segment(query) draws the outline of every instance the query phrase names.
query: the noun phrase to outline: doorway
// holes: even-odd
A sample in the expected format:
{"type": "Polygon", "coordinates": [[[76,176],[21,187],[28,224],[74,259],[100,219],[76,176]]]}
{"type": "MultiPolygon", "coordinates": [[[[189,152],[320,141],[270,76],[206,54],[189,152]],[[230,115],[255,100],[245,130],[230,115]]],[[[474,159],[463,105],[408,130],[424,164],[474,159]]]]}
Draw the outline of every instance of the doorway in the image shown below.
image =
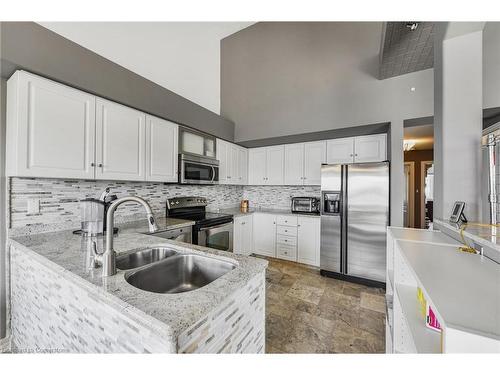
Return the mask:
{"type": "Polygon", "coordinates": [[[434,144],[433,131],[433,124],[424,124],[405,126],[404,131],[404,177],[405,184],[403,209],[404,227],[428,229],[432,225],[433,215],[433,148],[434,144]]]}
{"type": "Polygon", "coordinates": [[[415,177],[414,173],[415,168],[414,166],[415,162],[404,162],[405,186],[405,194],[403,203],[404,223],[404,227],[414,228],[414,196],[413,192],[415,189],[415,177]]]}
{"type": "Polygon", "coordinates": [[[421,161],[421,168],[420,166],[421,174],[421,185],[420,189],[421,193],[421,206],[420,210],[421,214],[421,221],[422,225],[421,228],[428,229],[433,221],[433,198],[434,178],[434,174],[433,161],[421,161]]]}

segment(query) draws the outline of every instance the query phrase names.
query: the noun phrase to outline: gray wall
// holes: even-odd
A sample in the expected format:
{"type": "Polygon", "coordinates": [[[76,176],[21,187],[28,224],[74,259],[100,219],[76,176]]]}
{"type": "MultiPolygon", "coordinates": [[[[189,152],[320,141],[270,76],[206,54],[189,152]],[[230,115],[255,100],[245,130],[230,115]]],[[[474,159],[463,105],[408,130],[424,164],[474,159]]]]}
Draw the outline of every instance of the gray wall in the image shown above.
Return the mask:
{"type": "Polygon", "coordinates": [[[500,107],[500,22],[487,22],[483,32],[483,104],[484,108],[500,107]]]}
{"type": "Polygon", "coordinates": [[[217,136],[230,141],[234,140],[234,124],[230,121],[156,84],[41,26],[31,22],[1,22],[2,47],[1,51],[2,65],[1,76],[7,78],[17,69],[24,69],[129,106],[143,111],[217,136]]]}
{"type": "Polygon", "coordinates": [[[448,218],[455,201],[466,201],[466,214],[469,220],[474,221],[481,218],[481,172],[482,168],[481,157],[482,110],[483,103],[482,92],[483,79],[482,74],[482,26],[478,25],[479,29],[474,32],[468,27],[462,35],[455,32],[451,38],[447,38],[445,30],[435,34],[445,39],[435,41],[435,110],[434,123],[435,151],[434,217],[439,218],[448,218]]]}
{"type": "Polygon", "coordinates": [[[5,221],[6,217],[6,193],[5,188],[6,184],[5,171],[5,118],[6,101],[5,99],[6,89],[6,82],[4,79],[0,79],[0,339],[5,337],[6,331],[6,261],[5,257],[6,229],[5,221]]]}
{"type": "Polygon", "coordinates": [[[394,117],[405,119],[433,115],[433,73],[431,69],[383,80],[377,79],[378,61],[382,23],[368,22],[262,22],[251,26],[222,40],[221,51],[221,114],[236,123],[236,142],[241,142],[371,124],[391,122],[394,117]],[[415,93],[409,90],[415,86],[415,93]]]}

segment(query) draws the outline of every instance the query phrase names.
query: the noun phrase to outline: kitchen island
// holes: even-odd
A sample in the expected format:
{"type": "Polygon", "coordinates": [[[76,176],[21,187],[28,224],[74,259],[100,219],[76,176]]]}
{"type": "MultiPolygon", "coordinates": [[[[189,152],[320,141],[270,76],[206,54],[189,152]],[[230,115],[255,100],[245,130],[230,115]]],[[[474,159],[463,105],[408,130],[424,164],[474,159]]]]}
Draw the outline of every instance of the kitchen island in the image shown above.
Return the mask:
{"type": "MultiPolygon", "coordinates": [[[[265,272],[267,261],[159,238],[142,233],[144,224],[124,225],[114,240],[114,249],[118,254],[148,247],[166,247],[180,254],[196,254],[229,262],[235,266],[232,270],[205,286],[188,292],[171,294],[149,292],[133,287],[124,278],[130,271],[118,271],[116,275],[103,279],[100,268],[92,268],[93,259],[91,241],[70,231],[65,231],[17,237],[9,239],[11,278],[11,333],[13,350],[28,352],[116,353],[135,352],[191,353],[195,352],[226,353],[263,353],[265,338],[265,272]]],[[[97,237],[97,248],[100,253],[104,247],[103,237],[97,237]]]]}

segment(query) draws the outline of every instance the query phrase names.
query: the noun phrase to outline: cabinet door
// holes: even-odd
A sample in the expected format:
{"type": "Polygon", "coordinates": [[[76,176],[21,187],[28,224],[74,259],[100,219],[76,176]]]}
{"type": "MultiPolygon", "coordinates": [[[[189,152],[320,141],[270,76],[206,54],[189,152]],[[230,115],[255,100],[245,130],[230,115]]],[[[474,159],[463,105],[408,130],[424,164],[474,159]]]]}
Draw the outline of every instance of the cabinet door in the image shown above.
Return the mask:
{"type": "Polygon", "coordinates": [[[242,227],[243,217],[235,217],[234,219],[233,232],[233,252],[236,254],[245,254],[243,246],[243,234],[242,227]]]}
{"type": "Polygon", "coordinates": [[[97,100],[97,120],[96,125],[97,131],[96,142],[97,146],[96,151],[97,168],[96,169],[96,179],[102,179],[125,180],[136,181],[145,180],[145,114],[125,106],[99,98],[97,100]]]}
{"type": "Polygon", "coordinates": [[[147,115],[146,118],[146,180],[160,182],[178,182],[177,170],[178,166],[178,125],[168,121],[155,117],[147,115]]]}
{"type": "Polygon", "coordinates": [[[239,184],[244,185],[248,184],[248,149],[241,147],[240,146],[238,150],[239,156],[238,155],[239,169],[238,178],[239,180],[239,184]]]}
{"type": "Polygon", "coordinates": [[[229,157],[228,163],[230,167],[229,179],[231,184],[238,184],[240,183],[239,174],[239,147],[233,144],[230,144],[229,157]]]}
{"type": "Polygon", "coordinates": [[[253,215],[246,215],[244,216],[236,217],[234,220],[234,253],[238,254],[247,255],[252,254],[253,250],[253,215]]]}
{"type": "Polygon", "coordinates": [[[304,181],[304,144],[300,143],[301,144],[291,144],[285,145],[285,156],[284,181],[285,185],[303,185],[304,181]]]}
{"type": "Polygon", "coordinates": [[[253,251],[256,254],[273,257],[275,257],[276,252],[275,248],[276,240],[276,223],[275,216],[273,215],[261,213],[253,213],[253,242],[254,246],[253,251]]]}
{"type": "Polygon", "coordinates": [[[266,176],[266,185],[283,185],[284,163],[284,146],[274,146],[267,148],[267,154],[266,163],[267,167],[266,176]]]}
{"type": "Polygon", "coordinates": [[[387,149],[386,142],[386,134],[378,134],[374,135],[355,137],[354,144],[354,155],[355,162],[374,162],[385,161],[387,158],[386,153],[387,149]]]}
{"type": "Polygon", "coordinates": [[[340,139],[327,140],[327,163],[330,164],[350,163],[354,162],[354,138],[340,138],[340,139]]]}
{"type": "Polygon", "coordinates": [[[229,179],[230,165],[228,165],[228,160],[229,150],[230,144],[224,140],[218,139],[216,141],[216,156],[219,161],[219,184],[227,184],[230,182],[229,179]]]}
{"type": "Polygon", "coordinates": [[[255,148],[249,150],[248,155],[249,160],[248,163],[248,183],[251,185],[264,185],[266,182],[266,171],[267,155],[266,148],[255,148]]]}
{"type": "Polygon", "coordinates": [[[253,245],[253,215],[248,215],[244,217],[244,219],[242,227],[243,249],[246,255],[249,255],[253,253],[254,246],[253,245]]]}
{"type": "Polygon", "coordinates": [[[304,143],[304,185],[321,185],[321,165],[326,162],[326,141],[322,141],[318,142],[304,143]]]}
{"type": "Polygon", "coordinates": [[[298,262],[315,266],[319,266],[320,236],[320,217],[306,217],[300,216],[298,219],[298,232],[297,236],[298,244],[298,251],[297,260],[298,262]]]}
{"type": "Polygon", "coordinates": [[[41,177],[81,178],[94,179],[95,121],[95,97],[80,91],[22,71],[19,71],[8,81],[7,149],[7,173],[11,175],[41,177]]]}

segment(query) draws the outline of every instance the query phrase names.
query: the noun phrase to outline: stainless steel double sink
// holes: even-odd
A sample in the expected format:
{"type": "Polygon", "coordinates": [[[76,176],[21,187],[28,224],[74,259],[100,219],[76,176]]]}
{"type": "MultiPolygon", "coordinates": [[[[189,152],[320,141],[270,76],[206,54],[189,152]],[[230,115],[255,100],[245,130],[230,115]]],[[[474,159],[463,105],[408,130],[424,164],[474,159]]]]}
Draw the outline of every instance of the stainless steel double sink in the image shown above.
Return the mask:
{"type": "Polygon", "coordinates": [[[165,247],[156,247],[143,249],[131,253],[117,256],[117,268],[124,270],[133,270],[125,275],[126,281],[133,286],[142,290],[158,293],[169,294],[186,292],[198,289],[209,284],[230,271],[237,266],[230,262],[201,255],[180,253],[165,247]]]}

